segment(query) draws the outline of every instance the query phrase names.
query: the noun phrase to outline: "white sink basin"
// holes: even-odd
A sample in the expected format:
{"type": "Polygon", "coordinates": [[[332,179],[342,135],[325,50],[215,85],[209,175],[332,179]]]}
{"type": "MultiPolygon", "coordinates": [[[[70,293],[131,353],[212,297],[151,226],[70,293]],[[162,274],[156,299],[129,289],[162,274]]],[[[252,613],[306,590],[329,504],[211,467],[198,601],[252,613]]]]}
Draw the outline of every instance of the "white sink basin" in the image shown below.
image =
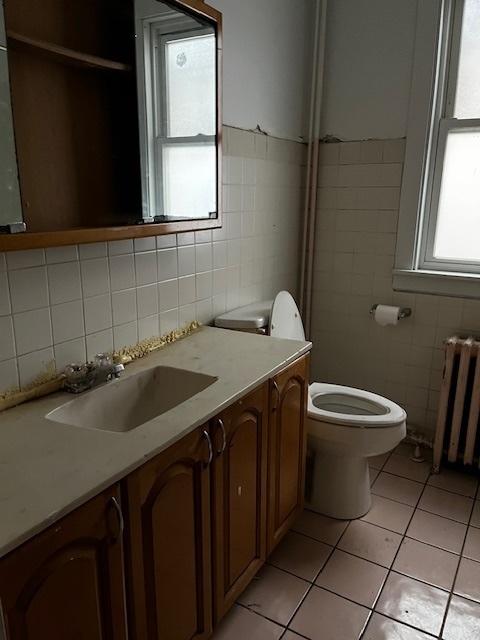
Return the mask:
{"type": "Polygon", "coordinates": [[[115,432],[127,432],[172,409],[211,385],[216,381],[216,377],[171,367],[158,366],[121,379],[109,382],[70,401],[47,414],[46,419],[79,427],[92,428],[115,432]]]}

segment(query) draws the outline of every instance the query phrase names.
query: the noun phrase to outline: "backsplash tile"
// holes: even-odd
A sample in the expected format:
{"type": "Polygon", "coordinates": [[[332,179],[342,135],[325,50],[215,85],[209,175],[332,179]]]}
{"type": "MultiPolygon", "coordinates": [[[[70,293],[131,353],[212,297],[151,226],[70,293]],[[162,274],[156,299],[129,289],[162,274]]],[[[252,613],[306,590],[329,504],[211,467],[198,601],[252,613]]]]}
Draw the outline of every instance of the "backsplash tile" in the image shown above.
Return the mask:
{"type": "Polygon", "coordinates": [[[431,439],[435,426],[438,397],[443,365],[443,340],[454,333],[480,335],[480,301],[392,291],[392,281],[401,179],[405,148],[405,139],[321,144],[320,159],[312,311],[312,379],[360,387],[386,396],[404,406],[408,414],[409,426],[431,439]],[[396,327],[381,327],[374,322],[369,313],[371,306],[378,303],[412,307],[412,317],[401,321],[396,327]]]}
{"type": "Polygon", "coordinates": [[[97,353],[118,348],[159,333],[164,333],[195,319],[205,323],[211,322],[214,316],[236,306],[271,297],[283,287],[296,293],[298,277],[298,253],[303,200],[302,184],[307,146],[298,143],[270,138],[265,135],[224,127],[224,181],[223,198],[227,204],[223,228],[163,236],[14,252],[0,254],[0,393],[19,384],[27,385],[54,362],[60,371],[68,363],[92,358],[97,353]],[[14,318],[18,318],[16,336],[14,318]]]}

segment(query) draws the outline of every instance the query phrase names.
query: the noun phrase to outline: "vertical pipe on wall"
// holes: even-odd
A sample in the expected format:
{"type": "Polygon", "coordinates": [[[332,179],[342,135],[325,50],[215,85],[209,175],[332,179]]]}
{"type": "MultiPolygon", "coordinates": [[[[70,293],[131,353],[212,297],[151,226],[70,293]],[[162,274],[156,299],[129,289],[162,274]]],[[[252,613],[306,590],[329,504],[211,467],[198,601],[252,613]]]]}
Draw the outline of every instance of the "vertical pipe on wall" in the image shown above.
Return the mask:
{"type": "Polygon", "coordinates": [[[307,172],[305,217],[302,248],[301,283],[301,304],[307,336],[310,337],[311,317],[311,306],[314,256],[318,171],[319,145],[324,74],[327,6],[327,0],[316,0],[316,11],[312,81],[312,86],[309,127],[309,140],[307,160],[307,172]]]}
{"type": "Polygon", "coordinates": [[[307,166],[305,192],[304,217],[303,225],[301,255],[300,276],[300,308],[303,316],[305,319],[305,281],[306,273],[307,245],[309,221],[310,201],[310,185],[312,173],[313,131],[314,119],[316,78],[317,74],[317,65],[319,41],[320,8],[321,4],[321,0],[315,0],[315,15],[313,39],[312,72],[310,91],[307,158],[307,166]]]}

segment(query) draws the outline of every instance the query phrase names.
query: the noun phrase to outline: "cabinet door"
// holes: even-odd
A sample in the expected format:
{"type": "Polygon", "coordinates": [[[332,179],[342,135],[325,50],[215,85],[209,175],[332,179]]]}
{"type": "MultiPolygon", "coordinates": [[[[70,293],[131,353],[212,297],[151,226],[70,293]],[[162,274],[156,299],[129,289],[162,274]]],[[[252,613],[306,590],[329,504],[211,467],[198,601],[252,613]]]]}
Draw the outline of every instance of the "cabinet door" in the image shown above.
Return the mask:
{"type": "Polygon", "coordinates": [[[222,413],[212,424],[212,430],[216,455],[213,465],[213,507],[214,525],[213,548],[214,574],[214,601],[215,621],[219,620],[234,602],[264,562],[266,551],[266,482],[267,460],[267,415],[268,387],[266,383],[222,413]]]}
{"type": "Polygon", "coordinates": [[[127,553],[128,563],[129,623],[131,638],[135,640],[184,640],[208,638],[211,632],[210,520],[209,469],[209,437],[207,429],[201,428],[183,438],[127,478],[129,536],[127,553]]]}
{"type": "Polygon", "coordinates": [[[119,503],[118,487],[114,487],[93,499],[0,561],[0,596],[8,640],[126,640],[126,632],[121,532],[122,528],[121,514],[116,507],[119,503]]]}
{"type": "Polygon", "coordinates": [[[270,382],[269,443],[268,502],[268,553],[270,553],[288,530],[303,507],[306,446],[306,416],[308,392],[308,356],[300,359],[273,378],[270,382]]]}

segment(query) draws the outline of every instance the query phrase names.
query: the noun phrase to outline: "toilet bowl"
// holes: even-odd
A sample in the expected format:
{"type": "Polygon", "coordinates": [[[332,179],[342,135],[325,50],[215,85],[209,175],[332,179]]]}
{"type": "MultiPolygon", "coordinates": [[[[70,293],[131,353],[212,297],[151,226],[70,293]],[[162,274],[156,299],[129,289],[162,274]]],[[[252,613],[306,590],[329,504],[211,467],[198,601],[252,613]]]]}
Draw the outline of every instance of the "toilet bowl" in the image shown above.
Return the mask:
{"type": "Polygon", "coordinates": [[[310,491],[306,499],[307,505],[310,509],[335,518],[350,519],[361,517],[370,510],[371,498],[368,458],[386,453],[398,445],[406,435],[406,412],[395,403],[379,395],[363,390],[334,384],[312,383],[309,388],[307,429],[308,447],[313,459],[312,477],[309,483],[310,491]]]}
{"type": "MultiPolygon", "coordinates": [[[[312,462],[308,466],[311,476],[308,480],[306,501],[308,508],[328,516],[341,519],[353,519],[363,516],[371,507],[371,497],[368,458],[386,453],[396,447],[406,437],[406,413],[399,405],[379,395],[360,389],[332,384],[314,382],[309,385],[307,432],[309,454],[312,462]]],[[[289,339],[305,340],[303,324],[296,304],[290,293],[282,290],[273,301],[259,302],[231,311],[216,318],[214,325],[225,328],[266,333],[274,337],[289,339]]]]}

